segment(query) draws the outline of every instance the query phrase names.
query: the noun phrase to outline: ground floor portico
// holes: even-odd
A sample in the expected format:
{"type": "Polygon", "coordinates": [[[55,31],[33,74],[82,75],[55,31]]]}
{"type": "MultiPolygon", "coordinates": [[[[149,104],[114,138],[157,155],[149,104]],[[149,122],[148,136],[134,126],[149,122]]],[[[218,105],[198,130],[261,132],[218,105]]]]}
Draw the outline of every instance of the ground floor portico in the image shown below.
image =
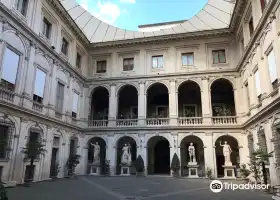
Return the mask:
{"type": "Polygon", "coordinates": [[[223,148],[220,144],[226,142],[229,144],[232,150],[231,159],[232,165],[235,166],[234,171],[236,177],[240,177],[239,170],[240,165],[248,162],[248,158],[249,154],[247,146],[247,136],[239,131],[225,132],[162,132],[154,133],[147,131],[149,132],[129,133],[115,133],[97,134],[93,135],[87,134],[85,139],[88,145],[84,147],[83,158],[80,168],[84,168],[89,174],[89,167],[92,163],[93,157],[93,149],[90,144],[98,141],[101,149],[100,153],[101,165],[106,161],[109,161],[110,165],[110,175],[120,175],[121,171],[121,160],[122,150],[125,145],[131,146],[131,174],[135,174],[135,170],[133,167],[133,163],[139,155],[144,159],[145,171],[146,175],[163,174],[169,175],[171,172],[170,167],[173,156],[177,154],[181,164],[181,176],[189,176],[188,168],[189,157],[188,148],[192,142],[195,150],[195,156],[198,167],[198,177],[206,177],[205,172],[207,168],[212,170],[213,177],[221,178],[224,177],[224,170],[223,166],[225,162],[223,152],[223,148]]]}

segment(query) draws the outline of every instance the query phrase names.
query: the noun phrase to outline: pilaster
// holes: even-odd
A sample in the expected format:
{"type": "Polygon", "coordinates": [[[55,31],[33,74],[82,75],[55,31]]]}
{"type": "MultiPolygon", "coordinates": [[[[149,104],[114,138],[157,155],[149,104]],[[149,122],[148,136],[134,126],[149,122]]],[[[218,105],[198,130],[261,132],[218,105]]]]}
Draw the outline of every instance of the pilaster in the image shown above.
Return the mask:
{"type": "Polygon", "coordinates": [[[145,125],[146,111],[146,100],[147,98],[145,92],[145,82],[140,81],[142,82],[139,83],[139,87],[138,102],[138,123],[140,126],[144,126],[145,125]]]}
{"type": "Polygon", "coordinates": [[[118,102],[117,104],[116,90],[116,86],[115,84],[111,84],[110,86],[110,90],[109,105],[109,126],[115,126],[116,124],[116,120],[115,122],[116,118],[117,108],[118,102]]]}
{"type": "Polygon", "coordinates": [[[205,169],[209,168],[212,169],[212,173],[214,177],[217,177],[216,162],[215,150],[215,146],[213,146],[214,143],[213,138],[213,134],[211,133],[205,133],[204,140],[203,139],[204,147],[204,154],[205,166],[206,164],[205,169]]]}
{"type": "Polygon", "coordinates": [[[170,80],[170,84],[169,99],[169,111],[170,125],[175,126],[177,125],[178,111],[178,95],[176,89],[176,80],[170,80]]]}
{"type": "Polygon", "coordinates": [[[209,78],[207,77],[202,77],[202,81],[201,96],[202,114],[203,119],[203,123],[206,124],[210,124],[211,122],[211,103],[210,94],[211,92],[209,88],[209,78]]]}

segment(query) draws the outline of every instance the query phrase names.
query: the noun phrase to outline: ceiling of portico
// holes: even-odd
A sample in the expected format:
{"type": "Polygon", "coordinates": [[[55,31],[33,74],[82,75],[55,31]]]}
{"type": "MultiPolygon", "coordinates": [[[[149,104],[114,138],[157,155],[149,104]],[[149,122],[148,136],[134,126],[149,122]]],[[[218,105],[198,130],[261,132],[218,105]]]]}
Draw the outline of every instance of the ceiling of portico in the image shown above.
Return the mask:
{"type": "Polygon", "coordinates": [[[94,43],[125,40],[132,39],[144,38],[156,36],[163,36],[184,33],[203,31],[227,28],[229,27],[235,4],[235,0],[209,0],[203,8],[194,16],[188,20],[182,22],[175,26],[171,28],[162,29],[158,31],[144,32],[127,30],[116,27],[100,20],[86,10],[78,4],[76,0],[58,0],[63,6],[90,42],[94,43]]]}

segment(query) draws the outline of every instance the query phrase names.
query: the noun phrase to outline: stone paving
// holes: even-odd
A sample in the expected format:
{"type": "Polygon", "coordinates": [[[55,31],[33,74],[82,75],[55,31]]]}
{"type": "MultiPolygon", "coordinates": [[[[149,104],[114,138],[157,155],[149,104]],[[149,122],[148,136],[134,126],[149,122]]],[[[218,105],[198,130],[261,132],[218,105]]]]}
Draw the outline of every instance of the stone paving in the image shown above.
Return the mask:
{"type": "Polygon", "coordinates": [[[82,176],[75,179],[64,179],[53,181],[43,182],[34,184],[29,188],[20,186],[15,188],[8,189],[9,200],[184,200],[188,199],[201,200],[269,200],[273,199],[270,195],[260,191],[247,190],[231,191],[223,191],[216,194],[210,191],[208,181],[204,179],[176,179],[169,177],[104,177],[82,176]]]}

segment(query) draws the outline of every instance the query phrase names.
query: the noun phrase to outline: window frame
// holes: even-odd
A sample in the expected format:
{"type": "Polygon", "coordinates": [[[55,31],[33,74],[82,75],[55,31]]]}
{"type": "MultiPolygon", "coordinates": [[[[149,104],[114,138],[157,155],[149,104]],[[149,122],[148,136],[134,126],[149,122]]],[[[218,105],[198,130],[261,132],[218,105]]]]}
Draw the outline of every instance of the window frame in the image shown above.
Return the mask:
{"type": "Polygon", "coordinates": [[[122,68],[123,72],[129,72],[134,70],[134,67],[135,61],[134,57],[129,57],[131,58],[123,58],[123,70],[122,68]],[[133,64],[127,65],[125,65],[125,61],[128,61],[131,60],[133,61],[133,64]],[[133,67],[129,70],[125,70],[125,67],[131,67],[131,66],[133,67]]]}
{"type": "Polygon", "coordinates": [[[213,65],[226,64],[228,63],[227,54],[227,53],[226,49],[213,49],[212,52],[212,63],[213,65]],[[221,62],[221,57],[220,59],[221,55],[220,57],[220,52],[223,52],[224,54],[224,60],[225,58],[224,62],[221,62]],[[215,60],[215,58],[214,54],[217,53],[218,55],[218,61],[216,64],[215,60]]]}
{"type": "Polygon", "coordinates": [[[72,93],[72,107],[71,112],[72,118],[78,118],[79,103],[80,98],[78,97],[80,96],[78,92],[75,90],[73,90],[72,93]],[[76,112],[73,110],[74,104],[74,95],[77,95],[77,99],[76,112]]]}
{"type": "Polygon", "coordinates": [[[77,69],[81,69],[82,63],[82,54],[81,56],[80,52],[77,51],[76,53],[76,67],[77,69]],[[77,63],[78,60],[79,60],[79,63],[77,63]],[[79,59],[78,59],[78,58],[79,58],[79,59]]]}
{"type": "Polygon", "coordinates": [[[33,90],[33,101],[38,102],[36,103],[44,104],[45,94],[46,89],[47,81],[48,72],[44,69],[38,65],[37,64],[35,71],[34,79],[33,90]],[[44,73],[45,73],[44,89],[43,93],[43,97],[41,97],[36,94],[35,93],[35,88],[36,80],[37,70],[39,70],[43,72],[44,73]]]}
{"type": "MultiPolygon", "coordinates": [[[[96,63],[96,68],[95,73],[98,74],[103,74],[107,73],[107,62],[108,64],[107,60],[97,60],[96,63]],[[104,70],[99,70],[99,68],[98,64],[101,63],[104,62],[105,63],[105,70],[103,69],[104,70]]],[[[100,66],[103,67],[104,67],[104,66],[100,66]]]]}
{"type": "Polygon", "coordinates": [[[65,90],[65,86],[66,86],[63,82],[59,81],[57,81],[56,94],[56,99],[55,108],[56,112],[61,113],[63,113],[64,106],[65,90]],[[60,111],[58,108],[58,97],[59,95],[57,94],[63,94],[61,109],[60,111]],[[61,93],[57,90],[60,90],[58,89],[59,85],[63,86],[63,93],[61,93]]]}
{"type": "Polygon", "coordinates": [[[50,21],[46,16],[43,16],[42,27],[42,34],[50,41],[52,38],[52,33],[53,25],[50,21]],[[49,26],[49,30],[44,28],[47,27],[49,26]],[[48,26],[45,26],[46,25],[48,26]]]}
{"type": "Polygon", "coordinates": [[[70,43],[67,38],[63,36],[62,38],[61,45],[61,53],[67,57],[69,56],[69,49],[70,43]],[[64,42],[66,42],[66,47],[64,46],[64,42]],[[66,48],[65,50],[63,49],[66,48]],[[65,51],[67,52],[64,52],[65,51]]]}
{"type": "Polygon", "coordinates": [[[184,53],[181,53],[181,65],[184,66],[194,66],[194,52],[188,52],[184,53]],[[189,55],[193,56],[192,57],[192,62],[193,63],[189,64],[189,55]],[[187,62],[187,64],[184,64],[183,61],[183,57],[186,56],[187,62]]]}
{"type": "Polygon", "coordinates": [[[30,1],[28,0],[17,0],[15,5],[15,9],[23,16],[26,18],[28,13],[28,9],[30,1]],[[23,3],[26,2],[25,7],[24,6],[23,8],[23,3]],[[24,8],[24,10],[22,9],[24,8]]]}
{"type": "Polygon", "coordinates": [[[162,55],[152,55],[151,57],[152,69],[155,70],[159,70],[164,69],[164,56],[162,55]],[[159,60],[158,62],[159,58],[162,58],[162,65],[163,66],[159,67],[159,60]],[[158,60],[157,61],[157,65],[158,66],[154,67],[154,59],[158,60]]]}

